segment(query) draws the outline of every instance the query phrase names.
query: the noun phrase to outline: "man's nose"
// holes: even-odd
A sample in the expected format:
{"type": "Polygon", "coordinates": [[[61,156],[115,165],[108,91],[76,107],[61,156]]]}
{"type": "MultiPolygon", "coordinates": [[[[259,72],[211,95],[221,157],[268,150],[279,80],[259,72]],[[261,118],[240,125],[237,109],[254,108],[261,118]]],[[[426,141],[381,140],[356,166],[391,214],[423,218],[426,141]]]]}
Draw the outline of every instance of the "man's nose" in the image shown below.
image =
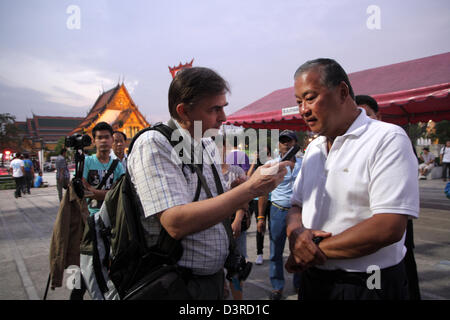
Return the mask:
{"type": "Polygon", "coordinates": [[[225,113],[223,109],[222,109],[219,114],[219,118],[220,122],[225,122],[227,118],[225,113]]]}
{"type": "Polygon", "coordinates": [[[304,102],[299,105],[299,112],[302,117],[304,117],[310,115],[311,111],[306,105],[304,102]]]}

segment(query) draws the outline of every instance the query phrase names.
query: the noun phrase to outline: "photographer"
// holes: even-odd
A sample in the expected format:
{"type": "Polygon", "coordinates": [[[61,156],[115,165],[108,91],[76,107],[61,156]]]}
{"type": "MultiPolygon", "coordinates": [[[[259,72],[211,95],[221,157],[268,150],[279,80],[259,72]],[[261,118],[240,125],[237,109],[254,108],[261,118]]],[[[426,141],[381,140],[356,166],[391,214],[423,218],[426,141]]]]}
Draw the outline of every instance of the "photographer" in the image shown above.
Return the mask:
{"type": "MultiPolygon", "coordinates": [[[[194,121],[196,126],[201,123],[201,134],[210,129],[219,129],[226,119],[224,108],[227,104],[226,94],[229,90],[226,81],[214,71],[206,68],[196,67],[179,71],[169,87],[169,111],[172,118],[168,124],[176,127],[185,142],[199,146],[203,161],[202,170],[207,184],[211,190],[213,198],[207,198],[204,188],[200,189],[199,200],[194,202],[198,183],[198,176],[182,163],[168,140],[160,133],[154,130],[145,132],[136,140],[128,159],[128,170],[141,202],[145,216],[144,227],[148,244],[152,245],[158,237],[162,226],[172,238],[180,240],[183,247],[183,253],[177,264],[192,271],[192,275],[186,285],[192,300],[219,300],[223,298],[224,282],[224,274],[223,270],[229,251],[229,241],[226,229],[222,222],[239,209],[245,207],[250,200],[273,189],[284,177],[287,163],[259,168],[247,181],[222,194],[217,189],[215,175],[223,182],[223,176],[219,165],[218,150],[211,138],[194,139],[194,121]],[[263,174],[261,169],[269,170],[271,174],[263,174]]],[[[187,151],[185,164],[192,159],[187,151]]]]}
{"type": "Polygon", "coordinates": [[[105,197],[107,192],[115,181],[118,180],[121,175],[125,173],[122,165],[119,160],[114,161],[114,160],[110,155],[113,142],[113,130],[111,126],[105,122],[99,122],[93,129],[92,134],[96,148],[96,154],[85,157],[83,173],[83,184],[86,191],[94,194],[88,198],[88,208],[91,215],[93,215],[98,212],[105,197]],[[114,170],[105,178],[112,164],[116,166],[114,170]],[[103,180],[103,187],[99,188],[98,187],[103,180]]]}
{"type": "MultiPolygon", "coordinates": [[[[107,192],[113,184],[121,175],[125,173],[122,165],[119,160],[114,160],[110,155],[113,142],[113,130],[111,126],[105,122],[100,122],[92,129],[92,134],[96,148],[96,154],[90,156],[86,156],[84,160],[83,177],[82,181],[90,215],[93,215],[99,211],[107,192]]],[[[84,282],[81,280],[81,288],[72,290],[70,300],[82,300],[86,289],[84,282]]]]}
{"type": "Polygon", "coordinates": [[[67,150],[63,148],[61,151],[59,156],[57,157],[55,166],[56,168],[56,174],[57,188],[59,200],[60,201],[62,200],[63,192],[62,190],[67,188],[69,183],[70,183],[70,175],[67,164],[66,159],[66,152],[67,150]]]}

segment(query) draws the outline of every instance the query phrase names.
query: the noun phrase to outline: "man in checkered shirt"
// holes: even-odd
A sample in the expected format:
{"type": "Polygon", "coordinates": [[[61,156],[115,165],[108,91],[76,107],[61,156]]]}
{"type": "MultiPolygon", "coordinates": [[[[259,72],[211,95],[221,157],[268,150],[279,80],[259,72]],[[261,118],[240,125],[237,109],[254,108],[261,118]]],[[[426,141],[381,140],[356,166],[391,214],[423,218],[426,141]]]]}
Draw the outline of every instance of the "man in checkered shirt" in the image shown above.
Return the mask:
{"type": "MultiPolygon", "coordinates": [[[[146,131],[136,140],[128,160],[128,170],[143,207],[145,217],[143,221],[147,241],[149,245],[155,244],[162,225],[173,239],[181,239],[183,254],[178,262],[180,266],[191,269],[194,276],[188,283],[188,289],[193,299],[221,299],[223,295],[224,275],[223,270],[225,261],[229,252],[229,240],[222,222],[240,208],[245,207],[250,200],[262,194],[266,194],[273,189],[282,181],[286,171],[285,167],[288,163],[282,163],[269,169],[267,165],[254,173],[250,179],[218,197],[211,164],[215,166],[219,176],[223,179],[219,163],[220,159],[219,151],[211,138],[194,139],[194,122],[201,122],[202,135],[209,129],[218,129],[226,119],[224,108],[227,104],[226,95],[229,90],[228,85],[222,77],[212,70],[205,68],[196,67],[182,70],[174,77],[169,89],[169,110],[172,120],[178,129],[176,133],[183,135],[183,143],[192,143],[202,151],[203,173],[213,196],[210,200],[202,188],[198,201],[193,202],[197,188],[198,178],[188,167],[184,166],[168,140],[160,133],[155,130],[146,131]],[[273,174],[264,174],[264,169],[271,170],[273,174]]],[[[184,152],[183,161],[191,161],[189,152],[184,152]]]]}

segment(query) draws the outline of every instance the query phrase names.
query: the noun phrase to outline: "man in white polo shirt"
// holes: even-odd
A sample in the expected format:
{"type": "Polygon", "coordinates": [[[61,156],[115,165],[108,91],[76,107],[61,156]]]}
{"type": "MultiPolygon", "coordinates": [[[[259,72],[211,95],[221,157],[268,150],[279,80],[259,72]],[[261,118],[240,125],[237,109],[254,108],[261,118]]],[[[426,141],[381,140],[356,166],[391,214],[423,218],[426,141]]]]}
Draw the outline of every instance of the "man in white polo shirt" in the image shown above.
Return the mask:
{"type": "Polygon", "coordinates": [[[15,158],[10,163],[10,172],[11,172],[16,185],[15,196],[15,198],[21,197],[21,193],[24,183],[25,171],[24,166],[24,162],[21,158],[21,154],[17,153],[15,158]]]}
{"type": "Polygon", "coordinates": [[[418,218],[419,206],[419,197],[417,177],[418,164],[412,150],[410,141],[404,130],[397,126],[370,119],[364,110],[356,106],[353,91],[347,75],[338,63],[330,59],[318,59],[304,63],[295,74],[295,94],[301,115],[312,131],[321,135],[308,146],[303,161],[302,169],[295,182],[290,208],[286,221],[291,253],[286,264],[287,270],[291,272],[302,271],[299,294],[299,299],[408,299],[407,280],[403,263],[405,252],[404,239],[408,216],[418,218]]]}

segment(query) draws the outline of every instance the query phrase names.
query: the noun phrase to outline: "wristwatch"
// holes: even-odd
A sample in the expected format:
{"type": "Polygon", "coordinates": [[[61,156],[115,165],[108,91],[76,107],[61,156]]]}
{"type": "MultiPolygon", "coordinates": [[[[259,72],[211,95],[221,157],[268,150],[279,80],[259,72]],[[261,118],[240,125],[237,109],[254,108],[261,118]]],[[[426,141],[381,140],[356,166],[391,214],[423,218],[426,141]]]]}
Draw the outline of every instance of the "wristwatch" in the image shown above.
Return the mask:
{"type": "Polygon", "coordinates": [[[318,236],[316,238],[315,236],[312,240],[316,245],[320,245],[318,244],[325,238],[318,236]]]}

